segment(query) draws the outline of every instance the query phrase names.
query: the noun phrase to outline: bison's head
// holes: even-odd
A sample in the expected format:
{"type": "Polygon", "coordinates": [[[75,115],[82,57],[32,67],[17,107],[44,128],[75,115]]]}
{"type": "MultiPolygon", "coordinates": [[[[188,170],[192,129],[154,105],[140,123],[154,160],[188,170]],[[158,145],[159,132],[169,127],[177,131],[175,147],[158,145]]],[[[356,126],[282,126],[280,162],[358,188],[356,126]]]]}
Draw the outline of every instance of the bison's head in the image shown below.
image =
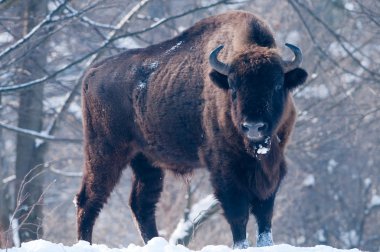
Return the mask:
{"type": "Polygon", "coordinates": [[[247,149],[254,154],[265,154],[270,148],[271,141],[275,136],[275,132],[283,116],[287,101],[288,93],[296,87],[304,83],[307,77],[306,71],[298,67],[302,60],[302,54],[300,49],[294,45],[286,44],[294,53],[296,57],[291,61],[284,61],[273,48],[256,47],[237,54],[229,64],[224,63],[218,60],[217,56],[223,46],[218,47],[212,51],[209,58],[209,62],[213,70],[210,74],[213,83],[227,92],[231,103],[231,113],[233,124],[243,137],[247,149]]]}

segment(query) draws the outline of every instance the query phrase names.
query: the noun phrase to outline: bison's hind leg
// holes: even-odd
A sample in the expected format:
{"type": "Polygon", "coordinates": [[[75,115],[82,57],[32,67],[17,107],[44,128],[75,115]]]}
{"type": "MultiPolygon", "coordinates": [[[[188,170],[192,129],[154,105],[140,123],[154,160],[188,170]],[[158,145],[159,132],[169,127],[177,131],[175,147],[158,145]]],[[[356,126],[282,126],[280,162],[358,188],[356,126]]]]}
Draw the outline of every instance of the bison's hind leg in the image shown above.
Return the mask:
{"type": "Polygon", "coordinates": [[[96,140],[85,142],[85,168],[81,188],[76,197],[78,234],[78,240],[85,240],[91,243],[92,241],[92,232],[95,221],[111,193],[121,176],[123,168],[126,167],[128,160],[126,153],[121,146],[115,143],[111,145],[104,140],[96,140]]]}
{"type": "Polygon", "coordinates": [[[151,239],[158,236],[155,218],[155,206],[159,199],[163,186],[164,174],[160,168],[152,166],[145,156],[139,153],[131,162],[131,166],[134,174],[132,189],[130,197],[130,206],[142,238],[146,244],[151,239]]]}

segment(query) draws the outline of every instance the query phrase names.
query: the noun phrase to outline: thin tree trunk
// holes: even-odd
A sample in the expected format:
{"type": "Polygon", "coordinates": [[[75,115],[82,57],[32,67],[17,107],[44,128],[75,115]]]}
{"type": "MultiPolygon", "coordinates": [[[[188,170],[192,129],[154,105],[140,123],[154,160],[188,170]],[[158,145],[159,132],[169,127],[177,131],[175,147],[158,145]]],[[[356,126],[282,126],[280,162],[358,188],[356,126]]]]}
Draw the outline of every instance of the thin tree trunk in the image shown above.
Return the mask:
{"type": "MultiPolygon", "coordinates": [[[[3,169],[0,169],[0,248],[5,248],[12,247],[13,243],[11,237],[10,226],[9,217],[11,213],[9,203],[9,183],[5,184],[4,181],[5,177],[7,174],[7,170],[5,166],[4,157],[5,159],[4,152],[5,146],[3,138],[2,129],[0,129],[0,166],[3,169]]],[[[0,118],[2,111],[1,112],[2,105],[2,96],[0,92],[0,118]]]]}
{"type": "MultiPolygon", "coordinates": [[[[16,176],[15,191],[18,196],[15,208],[16,212],[15,217],[20,225],[18,230],[20,241],[23,242],[40,238],[43,233],[42,226],[42,201],[41,197],[43,190],[43,175],[40,173],[44,170],[43,161],[44,150],[39,147],[35,139],[18,134],[17,138],[16,155],[16,176]]],[[[18,127],[37,131],[41,131],[43,120],[43,85],[37,85],[32,88],[20,92],[19,100],[18,119],[18,127]]],[[[25,57],[22,63],[20,81],[28,81],[44,75],[42,68],[46,66],[46,50],[42,47],[36,49],[25,57]]],[[[29,0],[23,2],[23,14],[24,20],[23,31],[23,35],[27,34],[39,21],[47,12],[47,0],[29,0]]]]}

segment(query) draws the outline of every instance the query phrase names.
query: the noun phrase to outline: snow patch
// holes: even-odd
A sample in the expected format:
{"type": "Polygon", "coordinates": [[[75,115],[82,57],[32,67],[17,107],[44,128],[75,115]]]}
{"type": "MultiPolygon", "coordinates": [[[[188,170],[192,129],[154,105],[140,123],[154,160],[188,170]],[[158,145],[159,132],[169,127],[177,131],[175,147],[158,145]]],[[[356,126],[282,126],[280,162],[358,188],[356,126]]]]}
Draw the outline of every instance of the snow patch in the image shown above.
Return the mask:
{"type": "Polygon", "coordinates": [[[21,243],[20,241],[19,232],[18,234],[19,228],[19,223],[17,218],[13,218],[9,221],[11,221],[12,233],[13,242],[15,246],[19,247],[21,243]]]}
{"type": "Polygon", "coordinates": [[[299,32],[297,30],[293,30],[288,33],[286,37],[286,41],[288,41],[290,43],[295,44],[299,44],[300,42],[301,37],[300,36],[299,32]]]}
{"type": "Polygon", "coordinates": [[[330,93],[326,85],[325,84],[322,84],[318,85],[308,86],[301,90],[296,94],[297,97],[301,97],[306,99],[315,98],[324,99],[330,96],[330,93]]]}
{"type": "Polygon", "coordinates": [[[317,237],[319,242],[326,242],[327,240],[326,236],[325,235],[325,231],[323,229],[319,229],[317,232],[317,237]]]}
{"type": "Polygon", "coordinates": [[[126,38],[122,38],[115,41],[117,47],[122,48],[132,49],[136,48],[140,48],[141,46],[135,39],[128,37],[126,38]]]}
{"type": "Polygon", "coordinates": [[[345,73],[341,75],[341,78],[342,82],[349,84],[355,82],[359,81],[360,79],[360,78],[352,74],[348,73],[345,73]]]}
{"type": "Polygon", "coordinates": [[[358,244],[359,238],[355,230],[351,230],[347,232],[343,232],[341,235],[341,239],[345,244],[347,247],[356,246],[358,244]]]}
{"type": "Polygon", "coordinates": [[[9,183],[15,180],[16,179],[16,175],[11,175],[7,177],[2,180],[2,183],[5,184],[9,183]]]}
{"type": "Polygon", "coordinates": [[[368,207],[371,208],[375,207],[380,206],[380,196],[375,194],[376,195],[372,195],[372,197],[368,207]]]}
{"type": "Polygon", "coordinates": [[[173,52],[180,47],[180,46],[183,42],[184,41],[179,41],[178,43],[165,52],[165,54],[171,54],[169,53],[173,52]]]}
{"type": "Polygon", "coordinates": [[[366,178],[364,181],[364,185],[366,189],[371,186],[372,182],[371,178],[366,178]]]}
{"type": "Polygon", "coordinates": [[[263,147],[261,144],[257,150],[257,154],[262,154],[263,155],[268,153],[270,149],[266,147],[263,147]]]}
{"type": "Polygon", "coordinates": [[[11,43],[9,42],[13,41],[14,37],[9,33],[7,32],[3,32],[1,33],[0,34],[0,44],[11,43]]]}
{"type": "Polygon", "coordinates": [[[247,240],[244,240],[236,242],[233,246],[233,249],[247,249],[249,246],[249,242],[247,240]]]}
{"type": "MultiPolygon", "coordinates": [[[[49,99],[44,100],[44,107],[57,109],[62,107],[70,95],[70,93],[65,94],[60,96],[55,96],[47,98],[49,99]]],[[[82,110],[80,104],[79,104],[75,102],[71,102],[71,103],[68,109],[68,112],[72,114],[73,116],[79,120],[81,120],[82,116],[82,110]]]]}
{"type": "Polygon", "coordinates": [[[338,164],[334,159],[330,159],[328,162],[327,169],[329,174],[332,174],[334,170],[334,169],[338,164]]]}
{"type": "Polygon", "coordinates": [[[350,2],[348,2],[344,4],[344,8],[349,11],[354,11],[355,10],[355,6],[354,3],[350,2]]]}
{"type": "MultiPolygon", "coordinates": [[[[2,252],[55,252],[59,251],[72,252],[196,252],[181,245],[174,245],[170,244],[163,238],[158,237],[149,241],[148,244],[142,247],[131,243],[127,248],[109,248],[105,245],[94,244],[92,245],[85,241],[80,241],[72,246],[65,246],[62,244],[55,244],[51,242],[43,240],[37,240],[23,243],[20,248],[13,248],[6,250],[0,250],[2,252]]],[[[315,247],[296,247],[284,244],[267,247],[255,248],[250,247],[244,251],[249,252],[342,252],[346,251],[353,252],[361,252],[357,249],[345,250],[335,249],[331,247],[319,245],[315,247]]],[[[208,245],[197,252],[231,252],[236,251],[229,247],[221,245],[208,245]]]]}
{"type": "Polygon", "coordinates": [[[332,42],[329,47],[328,50],[332,55],[332,56],[337,57],[346,57],[347,55],[347,53],[338,42],[332,42]]]}
{"type": "Polygon", "coordinates": [[[138,90],[142,90],[146,88],[147,84],[146,82],[140,81],[139,82],[137,86],[138,90]]]}
{"type": "Polygon", "coordinates": [[[82,109],[80,105],[78,103],[72,102],[69,107],[68,109],[68,113],[69,112],[75,116],[78,120],[81,120],[82,116],[82,109]]]}
{"type": "Polygon", "coordinates": [[[313,174],[308,174],[310,175],[307,175],[303,182],[303,186],[307,187],[311,187],[315,185],[315,178],[313,174]]]}
{"type": "Polygon", "coordinates": [[[257,247],[262,247],[269,246],[273,245],[273,241],[272,232],[270,231],[266,232],[264,232],[258,235],[257,238],[257,247]]]}
{"type": "Polygon", "coordinates": [[[158,61],[155,61],[151,63],[148,65],[148,67],[150,70],[154,70],[157,69],[159,64],[158,61]]]}

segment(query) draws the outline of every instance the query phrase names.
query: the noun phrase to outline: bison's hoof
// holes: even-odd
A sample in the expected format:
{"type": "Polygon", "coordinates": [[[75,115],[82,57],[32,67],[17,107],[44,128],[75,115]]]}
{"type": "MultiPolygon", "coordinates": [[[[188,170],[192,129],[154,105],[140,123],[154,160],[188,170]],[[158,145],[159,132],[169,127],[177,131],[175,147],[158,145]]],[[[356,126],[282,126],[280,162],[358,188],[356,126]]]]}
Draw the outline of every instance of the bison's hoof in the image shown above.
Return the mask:
{"type": "Polygon", "coordinates": [[[271,231],[267,231],[267,232],[260,233],[257,238],[257,247],[271,246],[274,245],[271,231]]]}
{"type": "Polygon", "coordinates": [[[243,240],[241,241],[235,242],[233,246],[233,249],[247,249],[249,246],[249,244],[247,240],[243,240]]]}

